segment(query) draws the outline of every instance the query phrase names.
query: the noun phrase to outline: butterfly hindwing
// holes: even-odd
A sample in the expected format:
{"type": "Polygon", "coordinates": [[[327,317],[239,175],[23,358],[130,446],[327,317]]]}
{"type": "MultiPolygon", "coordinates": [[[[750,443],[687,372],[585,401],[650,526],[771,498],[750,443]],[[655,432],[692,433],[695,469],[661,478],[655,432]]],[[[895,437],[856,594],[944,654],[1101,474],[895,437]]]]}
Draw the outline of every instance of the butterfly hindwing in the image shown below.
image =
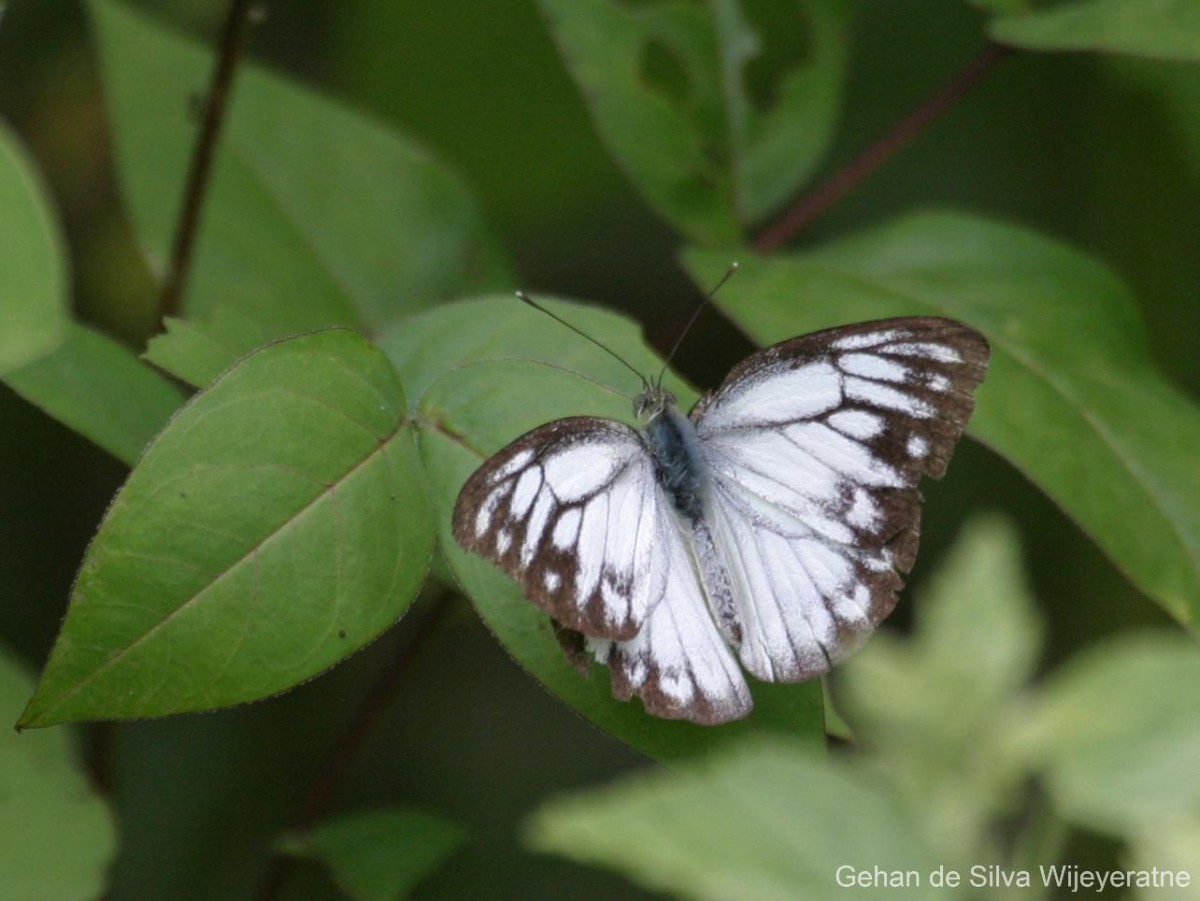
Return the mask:
{"type": "Polygon", "coordinates": [[[708,594],[702,584],[695,552],[684,536],[685,523],[680,523],[664,498],[659,510],[654,562],[665,577],[659,589],[662,595],[654,599],[645,625],[634,638],[623,641],[588,642],[595,658],[611,667],[613,695],[627,701],[633,694],[641,697],[646,711],[666,719],[687,719],[700,724],[717,724],[745,716],[753,706],[752,698],[739,665],[716,624],[708,594]]]}
{"type": "Polygon", "coordinates": [[[796,681],[820,674],[852,650],[892,609],[905,572],[912,567],[919,534],[920,498],[916,486],[921,474],[940,477],[973,407],[972,392],[983,376],[989,352],[985,339],[974,330],[949,320],[925,316],[863,323],[810,334],[762,350],[735,367],[718,391],[691,411],[713,484],[708,509],[716,544],[730,577],[742,664],[754,675],[770,681],[796,681]]]}

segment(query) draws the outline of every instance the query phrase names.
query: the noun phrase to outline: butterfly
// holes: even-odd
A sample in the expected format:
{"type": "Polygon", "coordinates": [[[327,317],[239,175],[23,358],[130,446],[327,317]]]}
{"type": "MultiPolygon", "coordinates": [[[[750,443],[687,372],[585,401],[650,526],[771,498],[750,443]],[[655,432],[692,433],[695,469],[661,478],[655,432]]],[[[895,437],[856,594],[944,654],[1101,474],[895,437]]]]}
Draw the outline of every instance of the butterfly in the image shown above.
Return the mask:
{"type": "Polygon", "coordinates": [[[822,675],[861,644],[891,611],[917,552],[921,497],[916,487],[921,475],[941,477],[974,406],[973,391],[984,377],[989,355],[987,339],[966,325],[940,317],[907,317],[852,324],[793,338],[754,353],[734,368],[720,386],[683,415],[670,392],[646,380],[633,408],[641,427],[586,415],[554,421],[525,434],[484,462],[462,487],[452,517],[457,544],[491,561],[520,583],[526,597],[552,617],[569,657],[583,668],[593,659],[610,667],[613,695],[625,702],[637,694],[647,712],[660,717],[716,725],[748,715],[754,703],[743,671],[768,682],[798,682],[822,675]]]}

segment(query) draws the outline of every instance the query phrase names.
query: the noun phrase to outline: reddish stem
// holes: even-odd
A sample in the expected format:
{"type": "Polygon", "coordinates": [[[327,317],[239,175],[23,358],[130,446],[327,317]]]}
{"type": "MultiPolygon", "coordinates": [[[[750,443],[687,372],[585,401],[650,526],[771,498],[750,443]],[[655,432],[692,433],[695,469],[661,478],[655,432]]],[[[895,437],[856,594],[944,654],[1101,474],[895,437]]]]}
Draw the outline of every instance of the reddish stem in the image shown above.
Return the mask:
{"type": "Polygon", "coordinates": [[[751,244],[756,251],[768,253],[781,247],[846,195],[968,94],[1001,61],[1014,52],[1009,48],[990,43],[984,51],[910,114],[853,160],[763,230],[751,244]]]}

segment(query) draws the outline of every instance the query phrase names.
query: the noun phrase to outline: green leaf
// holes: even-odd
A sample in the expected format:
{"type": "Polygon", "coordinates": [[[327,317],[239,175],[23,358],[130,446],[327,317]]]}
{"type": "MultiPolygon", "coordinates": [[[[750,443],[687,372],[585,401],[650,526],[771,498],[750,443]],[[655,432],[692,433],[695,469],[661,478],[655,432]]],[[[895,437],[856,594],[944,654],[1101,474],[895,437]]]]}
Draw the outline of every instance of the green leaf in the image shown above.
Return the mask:
{"type": "Polygon", "coordinates": [[[1020,713],[1021,693],[1036,664],[1040,626],[1024,576],[1015,534],[1005,520],[990,518],[969,522],[931,585],[917,597],[918,615],[914,638],[906,642],[884,631],[835,674],[835,693],[856,734],[902,787],[915,817],[945,860],[964,870],[986,858],[978,844],[991,818],[1017,798],[1025,760],[1007,740],[1020,713]]]}
{"type": "MultiPolygon", "coordinates": [[[[886,887],[865,895],[892,898],[927,898],[927,873],[936,866],[897,803],[875,782],[849,768],[827,764],[818,757],[783,742],[762,740],[683,767],[678,772],[636,776],[607,788],[553,800],[538,811],[529,823],[528,841],[534,848],[620,871],[647,887],[695,899],[839,899],[859,894],[836,882],[853,871],[915,871],[921,880],[917,887],[886,887]]],[[[938,898],[963,897],[957,890],[938,890],[938,898]]]]}
{"type": "Polygon", "coordinates": [[[1088,51],[1125,54],[1159,59],[1200,62],[1200,5],[1193,0],[1077,0],[1033,12],[1006,15],[993,20],[988,31],[994,40],[1027,50],[1040,51],[1088,51]]]}
{"type": "MultiPolygon", "coordinates": [[[[253,65],[243,63],[238,72],[209,187],[187,295],[188,313],[200,317],[222,304],[232,305],[275,337],[340,323],[374,328],[441,299],[505,280],[505,267],[473,201],[459,182],[408,142],[376,122],[253,65]]],[[[161,273],[168,258],[196,127],[195,101],[207,88],[211,65],[208,53],[113,0],[93,0],[90,4],[99,42],[106,95],[112,117],[122,185],[138,238],[154,270],[161,273]]],[[[253,345],[242,345],[226,366],[253,345]]]]}
{"type": "Polygon", "coordinates": [[[183,393],[117,342],[77,322],[69,324],[65,343],[49,354],[9,374],[4,381],[21,396],[130,466],[134,464],[142,451],[184,401],[183,393]]]}
{"type": "Polygon", "coordinates": [[[361,337],[347,331],[330,331],[279,342],[249,357],[186,405],[147,450],[115,499],[84,559],[61,633],[21,724],[37,726],[78,719],[143,717],[225,706],[277,693],[314,676],[377,636],[404,612],[424,578],[432,548],[428,505],[403,393],[386,358],[361,337]]]}
{"type": "MultiPolygon", "coordinates": [[[[1113,274],[1088,256],[1027,230],[960,215],[922,213],[811,252],[763,260],[745,259],[740,273],[716,300],[757,342],[771,343],[822,327],[895,315],[945,315],[978,327],[992,342],[992,359],[968,432],[1009,459],[1086,530],[1129,578],[1190,629],[1200,627],[1200,468],[1195,463],[1195,449],[1200,446],[1200,415],[1193,404],[1163,379],[1150,358],[1144,329],[1129,291],[1113,274]]],[[[696,282],[705,285],[727,266],[727,252],[692,251],[686,260],[696,282]]]]}
{"type": "MultiPolygon", "coordinates": [[[[517,585],[486,561],[461,551],[450,534],[452,508],[463,482],[487,457],[528,430],[564,415],[597,415],[632,422],[630,398],[617,393],[639,389],[634,376],[611,357],[561,325],[507,296],[452,304],[417,316],[380,340],[409,390],[412,415],[418,417],[420,449],[431,482],[443,550],[451,567],[488,626],[517,661],[565,702],[613,735],[649,755],[661,758],[682,757],[750,731],[775,731],[805,737],[818,746],[823,740],[820,684],[815,681],[800,685],[753,684],[756,707],[750,719],[713,728],[659,720],[645,715],[638,704],[613,700],[607,670],[596,665],[583,677],[567,661],[554,636],[548,617],[523,597],[517,585]]],[[[545,300],[551,309],[616,351],[642,372],[657,373],[662,363],[643,345],[636,326],[618,315],[582,306],[545,300]]],[[[666,383],[685,406],[695,399],[695,392],[668,373],[666,383]]]]}
{"type": "Polygon", "coordinates": [[[1081,825],[1119,835],[1153,833],[1167,823],[1194,820],[1200,807],[1200,652],[1194,643],[1177,635],[1131,635],[1096,647],[1072,660],[1045,685],[1024,738],[1045,773],[1044,781],[1063,814],[1081,825]]]}
{"type": "Polygon", "coordinates": [[[665,2],[634,6],[614,0],[539,0],[563,56],[613,153],[659,213],[694,240],[705,244],[730,241],[785,202],[811,174],[827,149],[832,134],[845,70],[850,5],[842,0],[805,0],[799,3],[744,4],[731,0],[712,0],[706,9],[697,3],[665,2]]]}
{"type": "Polygon", "coordinates": [[[236,361],[254,349],[271,342],[275,336],[271,325],[256,320],[253,315],[229,304],[219,304],[209,315],[198,319],[168,318],[165,322],[165,332],[150,339],[143,358],[183,381],[197,388],[206,386],[236,361]]]}
{"type": "Polygon", "coordinates": [[[5,124],[0,120],[0,273],[0,371],[3,375],[51,351],[62,341],[67,327],[68,277],[65,244],[46,192],[40,183],[34,166],[5,124]]]}
{"type": "Polygon", "coordinates": [[[461,829],[442,818],[422,811],[402,809],[384,809],[347,815],[320,825],[306,835],[285,836],[280,843],[281,849],[290,855],[318,860],[328,866],[340,891],[355,901],[395,901],[408,896],[418,883],[444,864],[464,842],[465,837],[461,829]]]}
{"type": "MultiPolygon", "coordinates": [[[[8,728],[0,729],[0,860],[5,896],[29,901],[97,898],[105,894],[107,872],[116,851],[117,839],[114,817],[104,801],[95,793],[78,761],[70,731],[60,730],[38,733],[20,733],[8,728]]],[[[9,724],[14,721],[33,686],[32,679],[8,652],[0,649],[0,719],[9,724]]]]}

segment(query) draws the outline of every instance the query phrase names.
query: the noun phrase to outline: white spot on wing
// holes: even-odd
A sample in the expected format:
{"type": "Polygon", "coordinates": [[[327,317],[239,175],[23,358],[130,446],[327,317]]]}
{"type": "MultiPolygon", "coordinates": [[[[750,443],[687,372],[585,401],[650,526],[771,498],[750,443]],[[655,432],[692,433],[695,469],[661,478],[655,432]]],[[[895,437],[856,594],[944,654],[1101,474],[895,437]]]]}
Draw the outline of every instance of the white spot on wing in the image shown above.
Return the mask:
{"type": "Polygon", "coordinates": [[[581,515],[579,508],[573,506],[562,513],[555,525],[552,535],[553,544],[560,549],[566,549],[575,544],[578,534],[581,515]]]}
{"type": "Polygon", "coordinates": [[[846,392],[848,397],[878,407],[884,407],[917,418],[928,418],[934,414],[933,409],[918,398],[889,386],[849,376],[846,380],[846,392]]]}
{"type": "Polygon", "coordinates": [[[828,417],[827,421],[831,426],[844,434],[857,439],[866,440],[876,437],[884,431],[886,422],[880,417],[867,411],[854,409],[839,410],[828,417]]]}
{"type": "Polygon", "coordinates": [[[791,369],[776,368],[767,370],[760,376],[750,376],[733,386],[731,390],[710,407],[699,426],[700,431],[752,427],[810,418],[835,408],[841,401],[841,374],[829,361],[819,361],[791,369]]]}
{"type": "Polygon", "coordinates": [[[530,514],[520,555],[521,565],[526,567],[530,565],[540,544],[547,521],[554,504],[552,499],[547,492],[541,492],[538,497],[530,514]]]}
{"type": "Polygon", "coordinates": [[[953,363],[962,362],[962,356],[954,349],[945,345],[928,342],[908,342],[906,343],[893,345],[887,348],[887,352],[899,355],[917,357],[947,363],[953,363]]]}
{"type": "Polygon", "coordinates": [[[503,480],[513,475],[519,471],[534,459],[534,450],[527,448],[519,452],[510,460],[494,471],[492,478],[497,481],[503,480]]]}
{"type": "Polygon", "coordinates": [[[551,593],[556,593],[561,583],[561,579],[558,573],[550,570],[546,570],[543,575],[543,584],[546,590],[551,593]]]}
{"type": "Polygon", "coordinates": [[[516,518],[522,518],[529,509],[541,487],[542,479],[540,468],[532,467],[523,472],[516,484],[510,504],[511,514],[516,518]]]}
{"type": "Polygon", "coordinates": [[[494,490],[485,497],[476,514],[475,526],[476,536],[482,536],[490,526],[492,517],[498,505],[506,493],[506,489],[502,487],[494,490]]]}
{"type": "Polygon", "coordinates": [[[542,465],[546,483],[561,503],[571,503],[582,499],[595,492],[612,478],[618,468],[626,463],[629,455],[628,448],[595,442],[586,442],[570,448],[545,460],[542,465]]]}
{"type": "Polygon", "coordinates": [[[875,380],[894,382],[905,382],[909,376],[909,369],[902,364],[873,354],[854,353],[839,357],[839,366],[846,373],[875,380]]]}
{"type": "Polygon", "coordinates": [[[855,350],[884,344],[896,339],[899,333],[895,331],[885,331],[881,332],[870,332],[846,336],[835,340],[831,345],[835,350],[855,350]]]}
{"type": "Polygon", "coordinates": [[[929,453],[930,447],[929,441],[923,436],[914,434],[908,439],[906,447],[909,456],[918,459],[924,458],[929,453]]]}
{"type": "Polygon", "coordinates": [[[847,522],[860,529],[869,530],[875,526],[878,520],[879,510],[869,493],[861,488],[855,487],[852,504],[846,515],[847,522]]]}

